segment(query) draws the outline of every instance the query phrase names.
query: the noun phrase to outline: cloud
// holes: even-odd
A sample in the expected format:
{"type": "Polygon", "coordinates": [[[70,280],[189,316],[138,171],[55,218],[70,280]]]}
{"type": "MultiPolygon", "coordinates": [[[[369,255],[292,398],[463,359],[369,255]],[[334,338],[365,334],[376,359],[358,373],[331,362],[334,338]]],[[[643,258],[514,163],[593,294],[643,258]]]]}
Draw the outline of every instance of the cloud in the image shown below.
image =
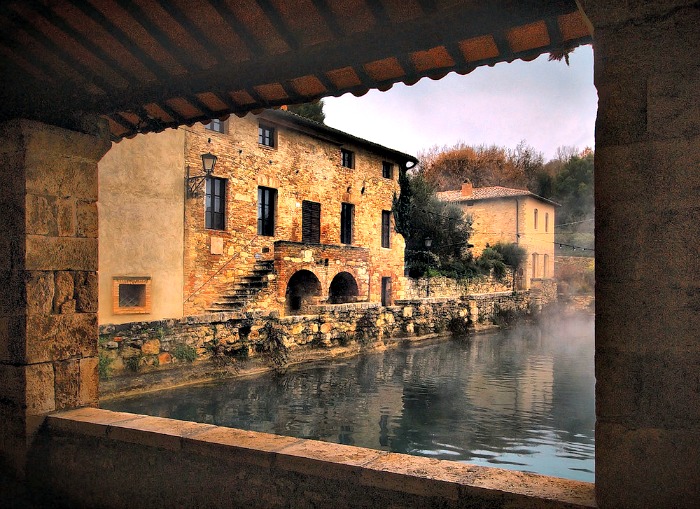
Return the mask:
{"type": "Polygon", "coordinates": [[[495,144],[513,148],[522,139],[550,158],[554,156],[557,147],[564,145],[593,146],[597,97],[593,82],[593,64],[592,47],[579,48],[570,56],[571,67],[561,62],[548,62],[545,54],[531,63],[519,61],[480,68],[465,76],[452,73],[438,82],[425,78],[411,87],[399,83],[387,92],[372,91],[358,98],[348,94],[338,98],[326,98],[325,107],[327,124],[350,133],[402,151],[414,154],[435,145],[451,145],[461,141],[471,144],[495,144]]]}

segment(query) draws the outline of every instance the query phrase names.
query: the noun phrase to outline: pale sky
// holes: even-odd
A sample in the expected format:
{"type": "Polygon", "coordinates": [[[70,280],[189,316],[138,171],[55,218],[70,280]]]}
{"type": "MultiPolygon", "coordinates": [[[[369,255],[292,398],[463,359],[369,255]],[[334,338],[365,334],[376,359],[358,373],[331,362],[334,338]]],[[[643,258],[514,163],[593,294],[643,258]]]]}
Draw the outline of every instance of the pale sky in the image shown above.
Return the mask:
{"type": "Polygon", "coordinates": [[[342,97],[324,99],[327,125],[360,137],[413,155],[435,145],[452,145],[461,141],[470,145],[493,144],[513,148],[522,140],[544,154],[545,161],[553,158],[558,146],[594,147],[594,127],[598,97],[593,84],[593,51],[590,45],[577,48],[570,56],[570,67],[563,62],[549,62],[546,54],[531,62],[517,61],[479,68],[463,77],[452,72],[438,82],[425,78],[411,87],[398,83],[385,93],[373,90],[359,98],[347,93],[342,97]]]}

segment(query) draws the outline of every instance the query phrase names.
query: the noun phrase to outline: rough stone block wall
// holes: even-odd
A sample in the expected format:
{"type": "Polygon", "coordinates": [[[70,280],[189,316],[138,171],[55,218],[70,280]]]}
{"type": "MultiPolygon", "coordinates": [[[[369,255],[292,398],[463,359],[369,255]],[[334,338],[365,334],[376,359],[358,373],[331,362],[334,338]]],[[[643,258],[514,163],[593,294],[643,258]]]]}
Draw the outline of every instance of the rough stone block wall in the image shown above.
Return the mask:
{"type": "Polygon", "coordinates": [[[4,188],[0,204],[0,284],[3,289],[0,303],[0,458],[13,463],[17,470],[22,471],[23,448],[31,442],[31,435],[45,413],[60,409],[96,404],[98,395],[97,302],[97,161],[108,148],[109,143],[96,137],[19,119],[0,125],[0,153],[3,163],[4,188]]]}
{"type": "Polygon", "coordinates": [[[213,361],[225,365],[257,358],[265,358],[273,362],[282,361],[284,355],[298,351],[324,351],[331,357],[334,348],[351,346],[360,348],[377,346],[396,338],[412,338],[435,334],[460,333],[519,315],[531,314],[531,299],[529,293],[498,293],[467,296],[461,299],[441,298],[397,301],[395,306],[383,307],[377,303],[355,303],[315,306],[308,315],[281,317],[276,313],[247,313],[242,317],[234,313],[219,313],[189,317],[177,320],[166,320],[101,326],[99,343],[102,374],[110,376],[130,376],[134,374],[186,365],[194,361],[213,361]]]}
{"type": "Polygon", "coordinates": [[[456,279],[442,277],[420,278],[406,278],[405,295],[405,299],[419,299],[428,297],[428,292],[431,297],[441,298],[452,297],[460,298],[464,295],[512,291],[512,271],[507,269],[505,276],[500,280],[491,276],[480,276],[472,278],[456,279]]]}
{"type": "Polygon", "coordinates": [[[599,101],[596,129],[595,177],[596,245],[596,494],[600,508],[700,507],[700,340],[700,293],[698,282],[700,267],[698,223],[700,184],[700,103],[697,92],[700,85],[700,36],[700,9],[697,2],[678,0],[642,2],[583,0],[579,2],[594,26],[595,80],[599,101]]]}

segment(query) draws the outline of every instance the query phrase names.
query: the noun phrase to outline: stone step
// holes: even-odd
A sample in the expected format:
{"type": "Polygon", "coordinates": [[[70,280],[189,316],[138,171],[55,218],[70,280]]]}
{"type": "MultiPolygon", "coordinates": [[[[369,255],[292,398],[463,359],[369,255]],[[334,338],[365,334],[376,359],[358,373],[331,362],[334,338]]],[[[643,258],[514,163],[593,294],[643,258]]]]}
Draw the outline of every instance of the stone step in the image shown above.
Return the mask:
{"type": "Polygon", "coordinates": [[[231,292],[219,296],[219,300],[213,303],[211,307],[208,311],[236,311],[243,310],[250,301],[262,290],[268,287],[268,282],[267,275],[273,273],[274,269],[274,260],[262,260],[255,263],[251,272],[247,275],[239,277],[234,284],[231,292]]]}
{"type": "Polygon", "coordinates": [[[230,310],[234,311],[241,310],[245,306],[244,302],[237,303],[223,302],[213,302],[211,307],[206,310],[211,311],[223,311],[230,310]]]}
{"type": "Polygon", "coordinates": [[[268,285],[267,281],[246,281],[242,282],[234,283],[234,290],[242,289],[257,288],[261,289],[267,287],[268,285]]]}
{"type": "Polygon", "coordinates": [[[255,275],[246,275],[248,276],[243,276],[239,278],[240,281],[245,282],[261,282],[266,280],[263,276],[255,275]]]}
{"type": "Polygon", "coordinates": [[[258,292],[254,290],[235,290],[235,293],[222,294],[219,297],[226,300],[237,300],[246,299],[247,297],[256,295],[258,292]]]}

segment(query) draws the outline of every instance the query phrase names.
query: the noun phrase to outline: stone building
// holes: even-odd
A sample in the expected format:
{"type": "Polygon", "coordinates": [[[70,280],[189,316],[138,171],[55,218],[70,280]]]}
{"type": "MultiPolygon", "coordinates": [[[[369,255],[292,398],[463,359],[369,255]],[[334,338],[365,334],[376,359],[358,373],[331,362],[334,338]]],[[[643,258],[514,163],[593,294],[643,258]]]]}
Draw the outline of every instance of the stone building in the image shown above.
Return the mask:
{"type": "Polygon", "coordinates": [[[554,228],[556,203],[524,190],[495,186],[476,188],[469,182],[465,182],[459,190],[451,190],[437,193],[438,199],[458,205],[466,215],[471,216],[473,231],[470,241],[474,246],[473,251],[476,257],[489,245],[493,245],[499,242],[508,243],[515,243],[524,248],[527,254],[524,266],[520,268],[518,281],[521,289],[528,289],[539,286],[542,281],[553,278],[554,272],[554,228]]]}
{"type": "Polygon", "coordinates": [[[0,461],[37,494],[72,507],[230,506],[275,507],[351,503],[360,506],[433,507],[453,505],[629,508],[700,507],[700,410],[698,280],[700,258],[692,248],[699,243],[697,195],[700,191],[700,106],[696,92],[700,83],[700,11],[696,0],[637,2],[618,0],[554,0],[543,2],[349,2],[170,2],[166,11],[163,2],[26,2],[11,0],[3,3],[3,76],[0,136],[2,163],[0,262],[3,290],[0,311],[0,461]],[[97,166],[112,141],[276,105],[305,102],[324,96],[385,90],[398,82],[409,83],[537,55],[567,50],[590,42],[595,48],[595,83],[599,98],[596,125],[596,483],[583,483],[307,441],[266,436],[174,420],[114,413],[94,408],[98,401],[97,239],[97,166]]]}
{"type": "Polygon", "coordinates": [[[398,171],[416,163],[415,157],[375,144],[283,110],[267,110],[260,114],[185,127],[116,143],[100,163],[100,298],[99,317],[101,324],[172,318],[218,310],[278,310],[284,313],[299,313],[309,304],[363,301],[388,303],[403,296],[404,239],[393,230],[392,199],[398,191],[398,171]],[[208,176],[203,169],[203,153],[216,156],[213,170],[208,176]]]}

